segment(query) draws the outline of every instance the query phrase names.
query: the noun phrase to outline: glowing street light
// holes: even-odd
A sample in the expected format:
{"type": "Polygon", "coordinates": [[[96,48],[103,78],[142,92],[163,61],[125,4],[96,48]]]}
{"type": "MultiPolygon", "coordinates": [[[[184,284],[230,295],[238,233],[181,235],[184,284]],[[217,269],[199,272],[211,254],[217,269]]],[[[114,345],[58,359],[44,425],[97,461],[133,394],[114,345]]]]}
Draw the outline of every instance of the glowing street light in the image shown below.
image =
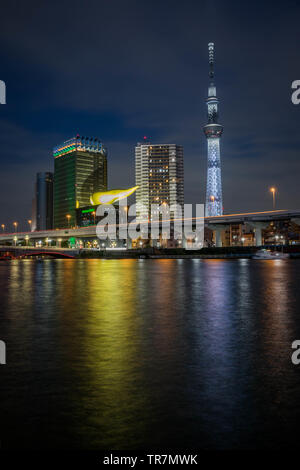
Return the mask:
{"type": "Polygon", "coordinates": [[[28,222],[30,229],[31,232],[31,228],[32,220],[29,219],[28,222]]]}
{"type": "Polygon", "coordinates": [[[5,224],[2,224],[1,227],[4,233],[5,229],[5,224]]]}
{"type": "Polygon", "coordinates": [[[275,210],[275,204],[276,200],[275,202],[276,189],[275,187],[271,187],[270,190],[271,194],[272,192],[273,206],[273,210],[275,210]]]}
{"type": "Polygon", "coordinates": [[[13,222],[13,224],[15,228],[15,232],[17,232],[18,222],[13,222]]]}
{"type": "Polygon", "coordinates": [[[69,214],[67,214],[66,217],[68,221],[68,226],[70,229],[70,223],[71,215],[69,214]]]}

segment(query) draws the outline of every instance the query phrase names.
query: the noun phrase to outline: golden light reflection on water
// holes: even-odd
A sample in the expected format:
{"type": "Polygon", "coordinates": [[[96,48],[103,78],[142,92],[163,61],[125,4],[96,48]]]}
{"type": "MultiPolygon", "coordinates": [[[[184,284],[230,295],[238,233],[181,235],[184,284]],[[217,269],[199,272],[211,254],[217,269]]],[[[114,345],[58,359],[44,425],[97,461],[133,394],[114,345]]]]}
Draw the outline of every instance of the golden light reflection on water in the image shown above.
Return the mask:
{"type": "Polygon", "coordinates": [[[18,261],[12,261],[10,267],[9,275],[8,292],[8,305],[16,305],[19,306],[13,310],[16,315],[21,314],[23,310],[30,311],[34,302],[34,298],[33,281],[34,273],[32,269],[31,263],[25,262],[21,263],[18,261]]]}
{"type": "Polygon", "coordinates": [[[64,429],[81,448],[99,448],[102,444],[111,449],[140,447],[145,442],[155,443],[155,434],[180,441],[182,430],[186,428],[190,438],[196,440],[199,422],[207,433],[222,432],[225,439],[229,431],[234,433],[233,422],[245,423],[245,411],[250,421],[254,415],[252,405],[257,398],[267,404],[273,414],[272,402],[289,403],[285,382],[288,377],[287,366],[290,359],[288,343],[291,332],[291,321],[298,322],[291,296],[295,291],[296,265],[287,261],[266,262],[211,260],[95,260],[12,261],[7,267],[9,279],[4,297],[7,307],[5,315],[13,321],[4,324],[16,347],[15,363],[18,367],[18,378],[30,374],[30,381],[37,384],[35,390],[40,407],[34,419],[38,422],[41,410],[50,403],[56,420],[53,433],[60,432],[60,424],[68,422],[64,429]],[[31,348],[30,361],[22,362],[23,347],[31,348]],[[195,427],[190,424],[196,416],[195,427]]]}
{"type": "MultiPolygon", "coordinates": [[[[136,290],[132,288],[135,284],[135,260],[125,260],[117,261],[111,260],[100,262],[93,260],[88,263],[86,294],[88,319],[87,320],[87,332],[92,335],[99,335],[99,339],[96,343],[97,346],[93,352],[93,358],[106,365],[109,363],[117,365],[120,372],[126,368],[130,362],[130,357],[136,353],[134,337],[137,328],[136,315],[136,290]]],[[[109,379],[113,377],[115,373],[115,368],[109,367],[105,367],[102,373],[109,379]]]]}
{"type": "MultiPolygon", "coordinates": [[[[111,443],[122,430],[129,415],[137,417],[136,433],[142,433],[144,425],[138,419],[138,413],[147,404],[147,391],[140,386],[141,372],[137,358],[141,356],[139,349],[139,329],[140,321],[137,310],[136,285],[136,260],[89,260],[81,263],[74,279],[71,266],[67,262],[64,267],[64,289],[75,294],[67,296],[62,303],[62,314],[70,312],[70,308],[76,304],[76,315],[73,322],[77,331],[81,327],[81,343],[78,347],[77,351],[80,355],[79,362],[70,366],[78,380],[78,388],[83,414],[93,409],[93,414],[88,417],[89,424],[110,442],[110,436],[114,436],[111,443]]],[[[70,362],[76,354],[76,347],[72,338],[66,337],[65,344],[70,362]]]]}
{"type": "Polygon", "coordinates": [[[155,342],[155,347],[164,354],[170,353],[174,347],[174,343],[177,340],[173,326],[176,326],[176,318],[172,306],[176,305],[177,301],[178,293],[176,289],[176,285],[178,278],[177,274],[174,270],[176,267],[176,260],[169,259],[161,260],[156,260],[152,273],[150,284],[149,286],[151,290],[151,300],[153,301],[152,316],[152,320],[155,325],[156,334],[154,338],[155,342]]]}

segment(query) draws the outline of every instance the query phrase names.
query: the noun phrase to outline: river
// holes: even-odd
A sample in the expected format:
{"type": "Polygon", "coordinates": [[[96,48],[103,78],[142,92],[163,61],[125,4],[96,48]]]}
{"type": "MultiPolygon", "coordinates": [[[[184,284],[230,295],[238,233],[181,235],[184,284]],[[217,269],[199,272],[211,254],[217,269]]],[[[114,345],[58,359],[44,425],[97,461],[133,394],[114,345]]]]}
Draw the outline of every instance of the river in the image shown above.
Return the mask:
{"type": "Polygon", "coordinates": [[[7,364],[0,366],[0,392],[1,448],[6,449],[187,449],[238,449],[296,447],[299,438],[295,430],[300,417],[300,367],[291,363],[291,343],[300,336],[300,260],[259,261],[242,260],[119,260],[91,259],[87,260],[17,260],[0,262],[0,339],[5,341],[7,349],[7,364]]]}

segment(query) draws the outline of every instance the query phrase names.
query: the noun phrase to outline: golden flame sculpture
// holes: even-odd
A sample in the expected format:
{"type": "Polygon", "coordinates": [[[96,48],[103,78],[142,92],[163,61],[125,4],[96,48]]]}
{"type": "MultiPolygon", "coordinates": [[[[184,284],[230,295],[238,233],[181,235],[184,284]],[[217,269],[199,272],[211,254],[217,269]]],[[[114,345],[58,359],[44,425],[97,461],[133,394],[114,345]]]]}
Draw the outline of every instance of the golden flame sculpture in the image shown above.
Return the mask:
{"type": "Polygon", "coordinates": [[[107,204],[112,204],[131,195],[132,194],[137,190],[138,186],[137,186],[126,189],[115,189],[107,191],[99,192],[94,193],[90,198],[91,203],[92,205],[107,204]]]}

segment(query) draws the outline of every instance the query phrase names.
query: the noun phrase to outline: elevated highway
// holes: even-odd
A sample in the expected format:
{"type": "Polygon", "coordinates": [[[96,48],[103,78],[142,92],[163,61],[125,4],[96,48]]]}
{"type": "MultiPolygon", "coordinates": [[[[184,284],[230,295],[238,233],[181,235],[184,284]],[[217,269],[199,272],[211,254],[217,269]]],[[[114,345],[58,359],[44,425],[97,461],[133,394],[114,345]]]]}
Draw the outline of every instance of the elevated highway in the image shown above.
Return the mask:
{"type": "MultiPolygon", "coordinates": [[[[300,210],[275,210],[273,211],[266,211],[242,213],[226,214],[221,216],[211,217],[204,217],[204,223],[206,227],[214,231],[216,235],[217,246],[221,246],[221,232],[227,228],[231,224],[247,224],[253,227],[255,230],[256,245],[259,246],[262,244],[262,236],[261,232],[270,222],[285,221],[293,221],[300,226],[300,210]]],[[[0,234],[0,246],[10,244],[17,246],[21,241],[26,245],[36,245],[40,242],[43,245],[54,244],[60,248],[63,242],[68,240],[72,237],[78,240],[97,240],[96,225],[91,226],[75,228],[48,230],[44,231],[3,233],[0,234]]]]}
{"type": "Polygon", "coordinates": [[[246,213],[241,213],[227,214],[220,216],[205,218],[205,226],[215,232],[216,247],[222,247],[222,231],[226,230],[227,227],[232,224],[246,224],[255,230],[255,242],[256,246],[262,246],[262,230],[268,227],[271,222],[290,221],[300,225],[300,210],[276,210],[272,211],[265,211],[246,213]]]}

